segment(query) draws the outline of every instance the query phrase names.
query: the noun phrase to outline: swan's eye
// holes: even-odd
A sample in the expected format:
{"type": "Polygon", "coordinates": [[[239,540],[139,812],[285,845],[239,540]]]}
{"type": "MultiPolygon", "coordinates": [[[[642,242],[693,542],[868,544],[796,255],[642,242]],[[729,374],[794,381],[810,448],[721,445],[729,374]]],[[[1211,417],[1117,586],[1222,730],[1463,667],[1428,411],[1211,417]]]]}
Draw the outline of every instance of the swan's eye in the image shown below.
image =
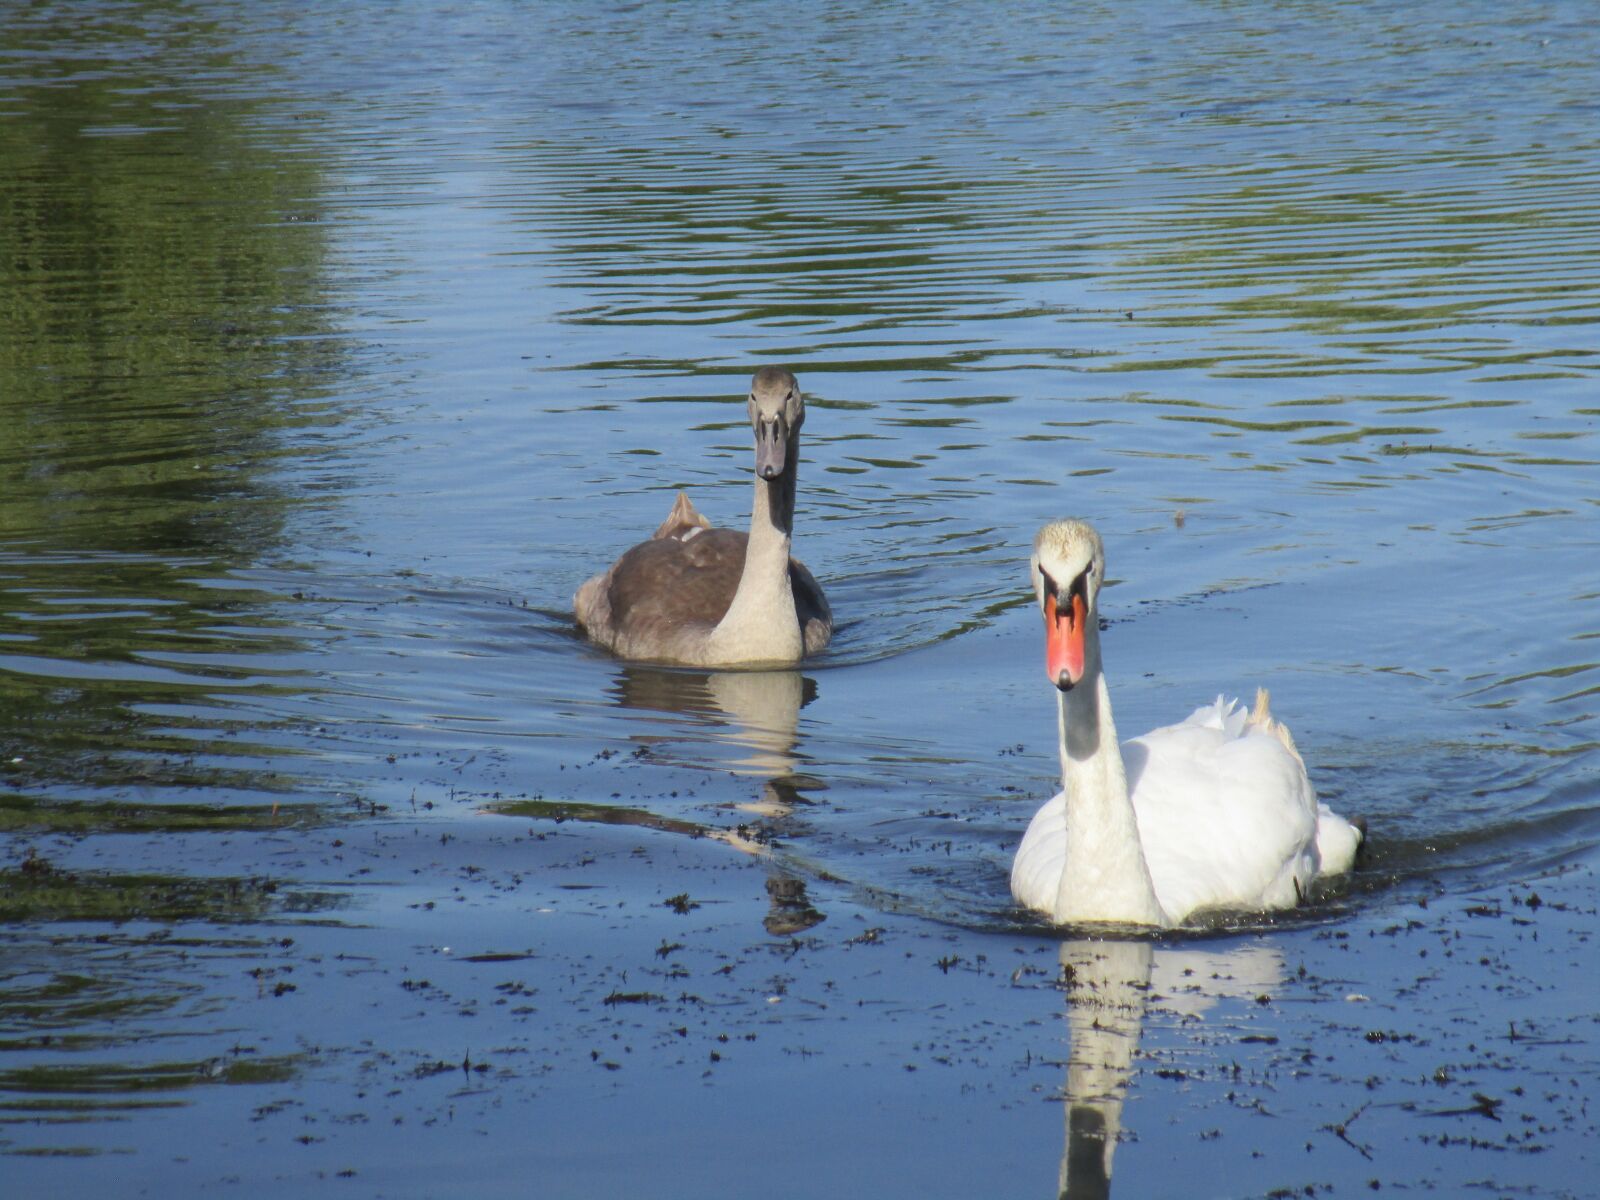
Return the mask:
{"type": "Polygon", "coordinates": [[[1090,580],[1093,568],[1092,563],[1076,576],[1073,580],[1068,594],[1081,596],[1087,607],[1091,585],[1090,580]]]}

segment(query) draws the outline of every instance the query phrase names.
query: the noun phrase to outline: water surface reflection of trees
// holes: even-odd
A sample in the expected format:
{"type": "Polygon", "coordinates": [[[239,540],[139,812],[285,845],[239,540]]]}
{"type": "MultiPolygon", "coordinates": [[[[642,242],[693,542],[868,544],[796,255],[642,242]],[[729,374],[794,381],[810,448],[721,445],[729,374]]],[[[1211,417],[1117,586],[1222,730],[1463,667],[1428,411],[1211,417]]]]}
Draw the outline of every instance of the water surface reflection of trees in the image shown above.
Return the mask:
{"type": "Polygon", "coordinates": [[[278,470],[281,457],[300,453],[292,434],[318,415],[336,359],[326,317],[324,232],[308,216],[324,183],[317,159],[266,97],[252,99],[247,71],[222,95],[205,92],[206,65],[226,65],[231,52],[214,26],[140,8],[113,16],[86,5],[66,19],[8,21],[6,111],[0,125],[0,575],[0,747],[7,750],[0,786],[96,788],[160,799],[164,788],[275,790],[257,779],[257,747],[215,740],[259,724],[259,712],[229,712],[235,701],[299,684],[260,678],[265,661],[297,644],[270,616],[278,598],[226,578],[280,547],[290,496],[278,470]]]}

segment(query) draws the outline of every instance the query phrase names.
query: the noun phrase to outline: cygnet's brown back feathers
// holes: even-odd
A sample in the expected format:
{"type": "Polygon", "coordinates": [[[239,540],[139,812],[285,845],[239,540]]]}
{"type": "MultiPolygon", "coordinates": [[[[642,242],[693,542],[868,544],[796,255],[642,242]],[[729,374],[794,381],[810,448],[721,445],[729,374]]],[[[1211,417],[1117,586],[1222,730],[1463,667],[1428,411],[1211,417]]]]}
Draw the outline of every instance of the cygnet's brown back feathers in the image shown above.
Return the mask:
{"type": "Polygon", "coordinates": [[[607,593],[613,620],[626,620],[632,628],[642,631],[643,623],[681,624],[689,620],[714,628],[727,611],[737,591],[745,558],[747,534],[739,531],[691,526],[689,530],[644,542],[628,550],[612,568],[607,593]]]}
{"type": "MultiPolygon", "coordinates": [[[[714,627],[726,613],[736,593],[743,568],[748,535],[741,531],[713,527],[691,506],[689,523],[669,516],[652,539],[628,549],[606,574],[593,578],[580,589],[575,602],[578,619],[594,638],[615,649],[621,626],[626,625],[630,640],[661,642],[689,629],[714,627]]],[[[825,647],[831,636],[831,612],[821,588],[804,564],[791,557],[789,574],[808,655],[825,647]]]]}

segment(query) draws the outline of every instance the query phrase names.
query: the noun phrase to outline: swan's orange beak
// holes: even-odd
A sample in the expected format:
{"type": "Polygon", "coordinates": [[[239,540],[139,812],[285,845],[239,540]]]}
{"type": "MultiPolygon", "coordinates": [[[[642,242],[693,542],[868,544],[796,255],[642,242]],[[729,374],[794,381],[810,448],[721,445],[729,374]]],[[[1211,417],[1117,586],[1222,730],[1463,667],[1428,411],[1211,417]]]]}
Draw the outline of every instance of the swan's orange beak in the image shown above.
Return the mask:
{"type": "Polygon", "coordinates": [[[1046,626],[1047,658],[1047,674],[1053,684],[1062,691],[1069,690],[1082,679],[1085,667],[1086,605],[1083,593],[1075,588],[1070,596],[1070,607],[1065,611],[1059,610],[1056,596],[1051,592],[1046,592],[1044,609],[1046,626]]]}

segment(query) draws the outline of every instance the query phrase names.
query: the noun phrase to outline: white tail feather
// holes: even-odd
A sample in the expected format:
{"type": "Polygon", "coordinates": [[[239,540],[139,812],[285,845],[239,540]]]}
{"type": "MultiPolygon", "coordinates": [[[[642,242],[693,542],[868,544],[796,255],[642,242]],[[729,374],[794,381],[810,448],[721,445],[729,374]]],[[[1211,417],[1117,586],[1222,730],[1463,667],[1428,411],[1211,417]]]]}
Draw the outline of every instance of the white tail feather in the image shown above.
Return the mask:
{"type": "Polygon", "coordinates": [[[1270,714],[1270,697],[1268,689],[1258,687],[1254,706],[1247,723],[1278,738],[1294,757],[1304,766],[1304,761],[1298,750],[1291,733],[1287,726],[1270,714]]]}

